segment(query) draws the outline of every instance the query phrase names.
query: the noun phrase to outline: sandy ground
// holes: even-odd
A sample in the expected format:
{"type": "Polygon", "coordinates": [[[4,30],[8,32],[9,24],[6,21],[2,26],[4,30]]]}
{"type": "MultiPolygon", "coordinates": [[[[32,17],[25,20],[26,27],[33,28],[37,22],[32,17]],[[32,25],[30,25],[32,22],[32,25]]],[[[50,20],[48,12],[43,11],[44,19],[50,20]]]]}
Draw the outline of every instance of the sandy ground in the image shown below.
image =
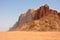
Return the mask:
{"type": "Polygon", "coordinates": [[[60,32],[31,32],[19,31],[13,31],[11,32],[0,32],[0,40],[60,40],[60,32]]]}

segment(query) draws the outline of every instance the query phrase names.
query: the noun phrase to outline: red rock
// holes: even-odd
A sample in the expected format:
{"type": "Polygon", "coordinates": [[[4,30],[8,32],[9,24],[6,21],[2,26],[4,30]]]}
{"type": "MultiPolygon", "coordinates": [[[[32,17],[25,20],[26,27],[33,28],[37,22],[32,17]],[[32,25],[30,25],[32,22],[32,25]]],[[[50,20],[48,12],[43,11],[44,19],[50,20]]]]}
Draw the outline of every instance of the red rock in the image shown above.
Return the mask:
{"type": "Polygon", "coordinates": [[[55,10],[49,9],[49,7],[46,3],[46,5],[42,6],[36,10],[32,9],[30,9],[25,13],[20,16],[18,22],[9,30],[11,31],[15,30],[22,31],[60,31],[60,13],[59,13],[55,10]],[[17,25],[17,26],[16,27],[16,25],[17,25]]]}

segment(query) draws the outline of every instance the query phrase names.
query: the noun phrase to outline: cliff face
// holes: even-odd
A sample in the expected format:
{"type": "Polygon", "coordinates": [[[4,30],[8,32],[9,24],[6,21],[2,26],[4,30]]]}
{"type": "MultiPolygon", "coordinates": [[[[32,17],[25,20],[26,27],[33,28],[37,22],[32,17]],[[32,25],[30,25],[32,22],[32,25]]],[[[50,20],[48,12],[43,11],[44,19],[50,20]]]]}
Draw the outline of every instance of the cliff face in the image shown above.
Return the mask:
{"type": "Polygon", "coordinates": [[[16,22],[16,23],[12,28],[11,27],[9,31],[14,31],[12,30],[17,31],[15,30],[22,31],[60,31],[60,13],[59,13],[55,10],[49,9],[49,7],[46,3],[46,5],[42,6],[38,9],[37,10],[33,9],[29,9],[26,13],[20,15],[18,22],[16,22]]]}

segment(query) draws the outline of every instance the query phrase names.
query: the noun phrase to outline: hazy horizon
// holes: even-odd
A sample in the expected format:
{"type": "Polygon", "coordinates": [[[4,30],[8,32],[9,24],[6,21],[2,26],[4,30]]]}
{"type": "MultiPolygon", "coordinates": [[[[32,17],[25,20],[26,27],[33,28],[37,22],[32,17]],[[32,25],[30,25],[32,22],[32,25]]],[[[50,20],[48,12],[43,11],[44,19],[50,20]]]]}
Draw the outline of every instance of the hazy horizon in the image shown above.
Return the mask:
{"type": "Polygon", "coordinates": [[[21,13],[23,13],[27,11],[28,9],[33,8],[37,9],[38,8],[43,5],[48,4],[51,9],[56,10],[59,12],[60,12],[60,3],[59,5],[60,0],[0,0],[0,20],[1,18],[0,23],[0,31],[6,31],[15,24],[15,23],[18,19],[21,13]]]}

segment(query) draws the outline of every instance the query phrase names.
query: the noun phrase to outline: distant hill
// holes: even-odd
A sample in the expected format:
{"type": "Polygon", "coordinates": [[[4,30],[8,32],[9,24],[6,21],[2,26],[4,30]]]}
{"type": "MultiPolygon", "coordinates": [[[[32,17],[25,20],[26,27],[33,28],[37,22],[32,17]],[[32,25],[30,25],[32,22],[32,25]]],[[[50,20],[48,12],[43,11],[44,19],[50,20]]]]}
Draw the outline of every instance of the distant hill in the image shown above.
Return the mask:
{"type": "Polygon", "coordinates": [[[42,6],[39,8],[35,10],[36,9],[30,9],[25,13],[20,15],[18,20],[14,25],[13,27],[8,30],[11,31],[60,31],[60,13],[55,10],[50,9],[48,5],[47,4],[43,6],[42,6]]]}

